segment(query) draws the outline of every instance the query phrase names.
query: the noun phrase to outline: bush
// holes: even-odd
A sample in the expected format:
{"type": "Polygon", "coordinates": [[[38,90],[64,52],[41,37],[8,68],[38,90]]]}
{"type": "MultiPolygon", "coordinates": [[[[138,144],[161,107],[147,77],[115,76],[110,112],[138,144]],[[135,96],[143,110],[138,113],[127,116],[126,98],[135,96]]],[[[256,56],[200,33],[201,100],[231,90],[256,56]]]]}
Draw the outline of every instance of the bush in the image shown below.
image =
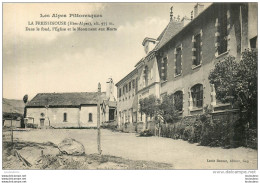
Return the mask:
{"type": "Polygon", "coordinates": [[[27,128],[38,128],[38,124],[28,123],[26,125],[27,128]]]}
{"type": "Polygon", "coordinates": [[[237,147],[241,145],[242,145],[243,141],[242,139],[244,139],[243,136],[244,133],[241,127],[242,126],[238,124],[238,121],[234,122],[228,118],[228,115],[226,119],[216,120],[210,120],[210,118],[203,122],[203,127],[201,136],[201,140],[200,144],[204,146],[219,147],[226,147],[224,148],[237,147]]]}
{"type": "Polygon", "coordinates": [[[194,134],[194,132],[192,131],[194,131],[192,126],[186,126],[183,132],[183,138],[181,139],[190,141],[192,138],[194,134]]]}
{"type": "Polygon", "coordinates": [[[151,130],[145,129],[147,130],[142,130],[144,131],[140,132],[139,136],[143,136],[146,137],[154,135],[153,134],[151,130]]]}
{"type": "Polygon", "coordinates": [[[189,142],[196,143],[200,142],[201,138],[202,126],[202,122],[201,120],[197,118],[193,125],[194,132],[193,132],[194,134],[192,138],[191,138],[189,142]]]}
{"type": "Polygon", "coordinates": [[[248,134],[248,138],[247,147],[254,148],[252,149],[257,149],[258,142],[257,137],[257,129],[249,129],[248,134]]]}

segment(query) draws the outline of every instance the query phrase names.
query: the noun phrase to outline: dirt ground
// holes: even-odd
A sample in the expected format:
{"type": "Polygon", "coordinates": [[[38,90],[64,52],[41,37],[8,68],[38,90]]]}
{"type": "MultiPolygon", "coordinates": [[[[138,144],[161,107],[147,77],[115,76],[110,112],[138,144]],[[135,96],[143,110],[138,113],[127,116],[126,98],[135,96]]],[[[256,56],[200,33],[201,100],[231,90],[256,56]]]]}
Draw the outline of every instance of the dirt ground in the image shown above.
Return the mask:
{"type": "MultiPolygon", "coordinates": [[[[135,134],[129,133],[114,132],[105,129],[101,130],[101,145],[103,157],[99,157],[97,154],[97,130],[91,129],[36,129],[28,131],[14,131],[14,140],[21,143],[30,143],[42,146],[54,146],[58,144],[64,139],[69,137],[75,139],[84,145],[86,152],[86,156],[82,157],[84,159],[75,160],[75,157],[61,156],[57,155],[54,150],[45,150],[46,152],[55,153],[50,156],[54,156],[58,159],[49,158],[48,160],[39,160],[41,164],[36,168],[41,168],[42,164],[46,161],[62,162],[65,157],[66,163],[60,163],[58,167],[62,169],[74,169],[77,167],[74,161],[83,162],[82,169],[257,169],[257,151],[249,148],[244,148],[242,147],[230,149],[225,149],[218,147],[210,147],[200,146],[197,144],[191,144],[185,141],[159,137],[139,137],[135,134]]],[[[3,163],[12,161],[12,159],[8,156],[3,159],[3,163]]],[[[23,147],[26,152],[33,152],[33,149],[28,149],[28,144],[23,147]]],[[[32,156],[27,155],[20,150],[28,160],[32,156]]],[[[5,153],[10,153],[7,148],[3,147],[5,153]]],[[[40,154],[40,150],[38,150],[36,154],[40,154]]],[[[46,168],[52,169],[51,166],[46,168]]],[[[3,132],[7,134],[11,132],[3,132]]]]}
{"type": "Polygon", "coordinates": [[[51,143],[20,142],[15,142],[15,147],[9,142],[4,142],[3,145],[4,149],[3,152],[3,169],[7,170],[10,169],[48,169],[52,170],[63,169],[68,170],[75,169],[79,169],[83,170],[88,169],[115,169],[113,170],[122,169],[170,169],[172,168],[170,164],[147,161],[135,161],[118,157],[106,155],[91,154],[87,154],[79,156],[65,155],[60,153],[56,145],[51,143]],[[17,151],[22,158],[22,160],[16,155],[17,151]],[[43,150],[44,154],[42,156],[41,151],[43,150]]]}

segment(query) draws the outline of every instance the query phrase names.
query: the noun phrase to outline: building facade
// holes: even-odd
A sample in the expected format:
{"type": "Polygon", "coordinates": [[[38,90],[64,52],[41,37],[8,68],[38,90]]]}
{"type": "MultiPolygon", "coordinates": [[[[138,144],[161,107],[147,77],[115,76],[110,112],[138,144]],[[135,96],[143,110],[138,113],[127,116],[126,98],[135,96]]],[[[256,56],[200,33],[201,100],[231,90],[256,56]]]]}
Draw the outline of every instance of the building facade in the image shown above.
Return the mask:
{"type": "MultiPolygon", "coordinates": [[[[144,38],[143,45],[147,55],[138,62],[135,67],[134,74],[129,74],[116,84],[118,91],[133,78],[137,78],[136,89],[136,99],[133,105],[137,106],[137,122],[145,122],[145,117],[139,113],[138,101],[143,98],[153,95],[162,99],[165,94],[174,95],[173,98],[183,101],[179,112],[184,116],[193,115],[203,113],[204,108],[208,106],[215,112],[229,108],[229,104],[222,104],[216,100],[216,95],[214,86],[209,83],[208,77],[215,64],[222,61],[228,56],[233,56],[240,60],[243,51],[247,48],[257,48],[257,3],[214,3],[204,10],[203,4],[197,3],[194,9],[194,16],[175,19],[171,18],[168,25],[157,39],[149,38],[144,38]]],[[[127,122],[122,118],[118,118],[119,123],[127,122]]],[[[118,109],[119,113],[124,109],[118,104],[118,109]]],[[[124,106],[128,106],[131,101],[125,101],[124,106]]]]}
{"type": "MultiPolygon", "coordinates": [[[[58,128],[67,127],[97,127],[98,105],[99,96],[98,92],[80,92],[78,93],[40,93],[35,96],[26,106],[26,119],[27,123],[32,123],[38,125],[38,127],[47,127],[49,126],[58,128]]],[[[100,118],[101,124],[107,122],[115,120],[116,112],[116,102],[115,98],[113,94],[114,84],[112,79],[107,80],[107,91],[101,93],[100,100],[100,118]]]]}

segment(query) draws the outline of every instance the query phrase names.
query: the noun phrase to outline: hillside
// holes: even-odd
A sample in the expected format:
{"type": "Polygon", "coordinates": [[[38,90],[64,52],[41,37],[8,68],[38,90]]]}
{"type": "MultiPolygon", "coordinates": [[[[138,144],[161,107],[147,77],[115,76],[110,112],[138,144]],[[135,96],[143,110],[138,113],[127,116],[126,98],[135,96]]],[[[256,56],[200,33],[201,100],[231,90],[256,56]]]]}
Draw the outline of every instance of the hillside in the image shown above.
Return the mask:
{"type": "Polygon", "coordinates": [[[2,112],[5,113],[16,113],[23,114],[24,112],[24,108],[25,104],[24,104],[23,100],[7,99],[3,98],[2,101],[2,112]]]}

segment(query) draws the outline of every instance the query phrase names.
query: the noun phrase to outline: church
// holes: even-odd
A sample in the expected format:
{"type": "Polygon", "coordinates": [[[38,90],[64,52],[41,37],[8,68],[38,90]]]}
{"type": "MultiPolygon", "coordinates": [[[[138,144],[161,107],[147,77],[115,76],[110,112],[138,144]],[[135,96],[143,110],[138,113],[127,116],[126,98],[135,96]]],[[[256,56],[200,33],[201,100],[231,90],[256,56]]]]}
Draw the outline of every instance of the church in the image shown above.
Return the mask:
{"type": "MultiPolygon", "coordinates": [[[[48,127],[60,128],[73,127],[97,127],[98,101],[99,97],[97,92],[76,92],[74,93],[38,93],[26,106],[26,123],[33,124],[41,128],[48,127]]],[[[106,92],[101,92],[100,101],[100,120],[101,124],[107,122],[113,122],[115,118],[116,112],[116,100],[114,96],[114,84],[112,78],[109,78],[106,84],[106,92]]]]}

